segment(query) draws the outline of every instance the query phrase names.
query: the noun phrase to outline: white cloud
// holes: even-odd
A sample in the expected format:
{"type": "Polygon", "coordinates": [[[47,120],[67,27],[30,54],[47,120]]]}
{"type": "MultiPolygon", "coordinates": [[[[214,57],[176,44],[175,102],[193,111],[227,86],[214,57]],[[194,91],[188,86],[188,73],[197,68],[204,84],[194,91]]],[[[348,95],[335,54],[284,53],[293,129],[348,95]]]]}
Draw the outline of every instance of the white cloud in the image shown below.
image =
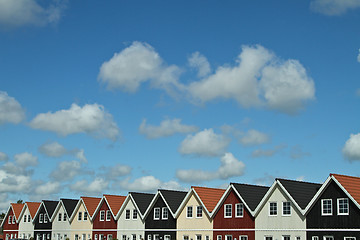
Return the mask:
{"type": "Polygon", "coordinates": [[[270,137],[266,134],[256,130],[252,129],[250,129],[245,135],[240,138],[240,142],[241,144],[250,146],[254,145],[258,145],[262,144],[267,143],[270,141],[270,137]]]}
{"type": "Polygon", "coordinates": [[[198,71],[198,77],[204,77],[210,73],[211,72],[211,68],[209,63],[206,57],[202,55],[198,52],[194,52],[188,59],[188,60],[190,67],[196,68],[198,71]]]}
{"type": "Polygon", "coordinates": [[[360,1],[358,0],[314,0],[310,3],[310,7],[313,11],[321,13],[327,15],[332,16],[336,16],[341,15],[352,9],[359,8],[360,6],[360,1]]]}
{"type": "Polygon", "coordinates": [[[3,168],[1,169],[0,170],[0,193],[26,193],[30,191],[31,191],[32,185],[32,181],[30,176],[24,175],[21,174],[17,171],[13,173],[7,171],[3,168]]]}
{"type": "Polygon", "coordinates": [[[360,64],[360,48],[357,56],[357,60],[360,64]]]}
{"type": "Polygon", "coordinates": [[[198,128],[195,126],[189,125],[185,125],[181,124],[181,119],[174,119],[170,120],[170,119],[163,120],[160,124],[160,126],[156,126],[148,124],[147,123],[146,119],[144,119],[141,124],[139,128],[139,132],[144,135],[148,138],[151,139],[171,136],[177,133],[188,133],[196,131],[198,128]]]}
{"type": "Polygon", "coordinates": [[[60,187],[60,183],[56,182],[48,182],[36,187],[35,190],[35,194],[40,195],[49,195],[57,193],[61,190],[60,187]]]}
{"type": "MultiPolygon", "coordinates": [[[[16,124],[19,123],[25,119],[25,112],[18,101],[14,98],[9,96],[6,92],[0,91],[0,125],[6,123],[12,123],[16,124]]],[[[0,11],[0,17],[1,15],[1,10],[0,11]]],[[[0,8],[1,9],[1,5],[0,8]]]]}
{"type": "Polygon", "coordinates": [[[113,180],[119,178],[117,177],[122,177],[130,174],[132,170],[132,169],[130,166],[119,164],[114,165],[116,166],[104,167],[101,169],[104,170],[104,177],[107,179],[113,180]]]}
{"type": "Polygon", "coordinates": [[[115,141],[119,135],[119,129],[117,125],[113,120],[112,115],[105,111],[104,106],[97,104],[87,104],[81,107],[76,104],[72,104],[70,109],[60,110],[54,113],[50,113],[52,112],[38,114],[30,123],[31,128],[56,132],[58,134],[65,136],[78,133],[86,133],[101,138],[105,137],[115,141]]]}
{"type": "Polygon", "coordinates": [[[27,152],[23,152],[25,153],[16,154],[14,157],[15,163],[21,167],[25,168],[30,166],[34,166],[38,165],[38,158],[27,152]]]}
{"type": "Polygon", "coordinates": [[[50,23],[54,23],[58,22],[61,16],[63,9],[65,8],[64,1],[46,1],[48,6],[44,7],[39,4],[37,0],[0,0],[0,25],[8,26],[13,27],[18,27],[24,25],[33,25],[42,26],[50,23]]]}
{"type": "Polygon", "coordinates": [[[224,153],[226,149],[230,142],[227,138],[222,135],[217,134],[211,129],[206,129],[193,135],[189,135],[184,139],[179,148],[179,152],[183,154],[192,154],[202,156],[218,156],[224,153]]]}
{"type": "Polygon", "coordinates": [[[213,180],[217,178],[216,173],[216,172],[207,171],[201,170],[192,169],[186,170],[181,169],[176,171],[176,176],[180,181],[185,182],[190,182],[197,183],[205,181],[209,181],[213,180]]]}
{"type": "Polygon", "coordinates": [[[102,82],[106,84],[108,89],[116,89],[118,88],[128,92],[135,92],[141,84],[147,81],[150,81],[153,87],[164,89],[171,95],[173,95],[174,91],[183,87],[178,82],[178,77],[180,73],[180,69],[175,66],[166,66],[157,52],[149,44],[138,42],[133,42],[132,45],[117,53],[108,61],[102,64],[98,78],[102,82]]]}
{"type": "Polygon", "coordinates": [[[0,152],[0,161],[7,161],[9,159],[7,154],[6,154],[2,152],[0,152]]]}
{"type": "Polygon", "coordinates": [[[286,147],[286,145],[280,145],[276,146],[272,149],[262,150],[264,149],[257,149],[252,152],[252,156],[253,158],[264,157],[270,157],[274,155],[286,147]]]}
{"type": "Polygon", "coordinates": [[[98,178],[98,177],[93,180],[93,181],[89,183],[89,182],[85,180],[81,180],[74,183],[69,186],[71,190],[84,194],[101,194],[108,189],[109,183],[109,182],[102,178],[98,178]]]}
{"type": "Polygon", "coordinates": [[[80,160],[82,162],[87,163],[87,160],[85,156],[84,151],[83,149],[76,149],[68,150],[62,145],[57,142],[48,142],[42,145],[38,148],[39,152],[43,154],[48,157],[61,157],[67,154],[70,155],[74,156],[80,160]]]}
{"type": "Polygon", "coordinates": [[[133,182],[130,182],[128,178],[120,182],[120,186],[124,189],[131,191],[150,192],[154,192],[161,188],[165,189],[178,190],[183,190],[183,188],[175,181],[163,182],[153,176],[144,176],[134,180],[133,182]]]}
{"type": "Polygon", "coordinates": [[[350,136],[348,140],[346,142],[342,150],[344,157],[350,160],[360,160],[360,133],[356,134],[350,134],[350,136]]]}
{"type": "Polygon", "coordinates": [[[7,210],[11,202],[12,202],[14,201],[10,201],[8,198],[8,194],[6,193],[0,193],[0,212],[5,213],[7,210]]]}
{"type": "Polygon", "coordinates": [[[77,161],[65,161],[58,163],[57,167],[51,172],[50,176],[54,179],[58,181],[65,181],[73,179],[76,176],[80,173],[81,167],[81,163],[77,161]]]}

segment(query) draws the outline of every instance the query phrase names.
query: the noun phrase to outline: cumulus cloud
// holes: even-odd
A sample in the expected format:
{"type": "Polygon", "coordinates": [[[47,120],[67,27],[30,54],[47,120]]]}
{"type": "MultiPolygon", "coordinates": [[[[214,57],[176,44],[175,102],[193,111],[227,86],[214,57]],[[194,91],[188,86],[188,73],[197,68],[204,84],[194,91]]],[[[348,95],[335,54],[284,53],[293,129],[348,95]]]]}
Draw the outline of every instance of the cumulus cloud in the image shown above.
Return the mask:
{"type": "Polygon", "coordinates": [[[131,183],[129,179],[126,179],[120,182],[120,186],[124,189],[131,191],[150,192],[154,192],[158,189],[163,188],[175,190],[182,190],[183,188],[175,181],[163,182],[153,176],[144,176],[136,179],[132,182],[131,183]]]}
{"type": "Polygon", "coordinates": [[[57,167],[50,173],[50,176],[54,179],[58,181],[65,181],[73,179],[76,176],[80,173],[81,169],[81,163],[77,161],[65,161],[58,163],[57,167]]]}
{"type": "Polygon", "coordinates": [[[101,138],[108,138],[114,141],[119,137],[119,129],[117,125],[113,120],[112,115],[105,111],[104,106],[97,104],[87,104],[81,107],[73,103],[69,109],[60,110],[54,113],[51,112],[38,114],[30,123],[30,126],[35,129],[51,131],[63,136],[66,136],[70,134],[84,133],[101,138]]]}
{"type": "Polygon", "coordinates": [[[31,176],[27,175],[24,175],[20,174],[17,170],[16,172],[6,171],[6,169],[2,168],[0,170],[0,193],[28,193],[32,187],[32,181],[31,176]]]}
{"type": "Polygon", "coordinates": [[[190,67],[194,68],[198,70],[198,77],[203,77],[207,75],[211,72],[211,68],[209,63],[206,57],[202,55],[198,52],[194,52],[188,59],[188,60],[190,67]]]}
{"type": "Polygon", "coordinates": [[[348,140],[346,141],[344,146],[342,150],[344,157],[351,161],[354,160],[360,160],[360,133],[356,134],[350,134],[350,136],[348,140]]]}
{"type": "Polygon", "coordinates": [[[0,161],[7,161],[9,159],[7,154],[6,154],[2,152],[0,152],[0,161]]]}
{"type": "Polygon", "coordinates": [[[242,176],[244,174],[245,164],[234,157],[232,153],[225,153],[223,157],[220,160],[221,164],[219,168],[215,171],[193,170],[195,169],[185,170],[177,170],[176,175],[179,180],[185,182],[194,182],[198,183],[199,182],[208,181],[216,179],[228,179],[232,177],[238,176],[242,176]]]}
{"type": "Polygon", "coordinates": [[[15,163],[19,166],[25,168],[31,166],[36,166],[38,163],[38,158],[30,153],[26,152],[18,154],[17,153],[14,157],[15,163]]]}
{"type": "Polygon", "coordinates": [[[240,142],[241,144],[249,146],[258,145],[270,142],[270,137],[266,134],[256,130],[252,129],[245,134],[245,135],[240,138],[240,142]]]}
{"type": "Polygon", "coordinates": [[[173,119],[169,119],[163,120],[160,124],[160,126],[156,126],[148,124],[146,119],[143,120],[139,128],[139,132],[144,135],[148,138],[151,139],[165,137],[171,136],[177,133],[188,133],[197,131],[198,128],[196,126],[188,125],[181,124],[181,119],[175,119],[177,118],[173,119]]]}
{"type": "Polygon", "coordinates": [[[77,158],[82,162],[87,163],[87,160],[85,156],[84,151],[83,149],[76,149],[68,150],[62,145],[57,142],[48,142],[42,145],[38,148],[39,152],[43,154],[48,157],[61,157],[67,154],[67,155],[71,155],[77,158]]]}
{"type": "Polygon", "coordinates": [[[102,169],[104,172],[104,177],[107,179],[113,180],[119,178],[117,177],[122,177],[130,174],[132,170],[133,169],[129,166],[120,164],[116,164],[115,166],[106,167],[102,167],[102,169]]]}
{"type": "MultiPolygon", "coordinates": [[[[6,123],[12,123],[17,124],[24,120],[25,118],[25,112],[18,101],[14,98],[9,96],[6,92],[0,91],[0,125],[6,123]]],[[[0,7],[0,17],[1,15],[1,5],[0,7]]]]}
{"type": "Polygon", "coordinates": [[[57,193],[59,193],[61,189],[60,188],[61,186],[59,182],[47,182],[45,183],[40,185],[35,188],[35,194],[40,195],[49,195],[57,193]]]}
{"type": "Polygon", "coordinates": [[[101,194],[108,189],[109,185],[109,182],[102,178],[97,177],[91,182],[86,181],[88,180],[81,180],[74,183],[69,186],[71,190],[83,194],[101,194]]]}
{"type": "Polygon", "coordinates": [[[253,151],[251,156],[254,158],[265,157],[270,157],[274,155],[286,147],[286,145],[280,145],[276,146],[272,149],[257,149],[253,151]]]}
{"type": "Polygon", "coordinates": [[[50,23],[54,23],[58,22],[60,18],[65,7],[64,1],[59,0],[55,1],[46,1],[47,6],[41,6],[37,0],[0,0],[0,25],[11,27],[17,27],[25,25],[31,25],[42,26],[46,25],[50,23]]]}
{"type": "Polygon", "coordinates": [[[360,6],[360,1],[358,0],[313,0],[310,4],[310,9],[316,12],[317,12],[330,16],[336,16],[341,15],[345,13],[349,10],[359,8],[360,6]]]}

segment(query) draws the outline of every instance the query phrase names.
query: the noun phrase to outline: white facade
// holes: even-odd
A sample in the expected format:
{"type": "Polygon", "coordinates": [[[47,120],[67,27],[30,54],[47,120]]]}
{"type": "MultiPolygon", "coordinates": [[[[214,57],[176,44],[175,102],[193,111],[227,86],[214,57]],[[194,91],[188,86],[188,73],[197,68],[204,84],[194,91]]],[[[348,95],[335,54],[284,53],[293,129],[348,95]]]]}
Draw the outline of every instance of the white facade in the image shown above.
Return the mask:
{"type": "Polygon", "coordinates": [[[71,227],[69,222],[69,218],[67,215],[63,205],[60,201],[55,211],[53,216],[52,227],[52,235],[51,239],[54,240],[66,240],[66,238],[70,238],[70,229],[71,227]]]}
{"type": "Polygon", "coordinates": [[[25,205],[21,216],[19,222],[19,232],[18,236],[19,238],[23,238],[30,239],[30,237],[34,237],[34,224],[33,224],[30,212],[27,206],[28,205],[25,205]]]}

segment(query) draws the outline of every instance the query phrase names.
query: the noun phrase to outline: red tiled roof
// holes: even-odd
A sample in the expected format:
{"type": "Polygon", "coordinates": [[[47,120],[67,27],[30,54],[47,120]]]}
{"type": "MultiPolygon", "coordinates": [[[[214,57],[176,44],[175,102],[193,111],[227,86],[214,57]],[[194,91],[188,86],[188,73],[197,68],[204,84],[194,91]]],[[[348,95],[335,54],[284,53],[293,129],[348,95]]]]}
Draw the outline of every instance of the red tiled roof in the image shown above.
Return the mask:
{"type": "Polygon", "coordinates": [[[104,196],[106,199],[113,214],[116,215],[118,215],[117,214],[126,198],[125,196],[113,195],[108,195],[104,194],[104,196]]]}
{"type": "Polygon", "coordinates": [[[31,217],[32,218],[34,218],[37,211],[41,203],[39,202],[26,202],[26,204],[29,210],[31,217]]]}
{"type": "Polygon", "coordinates": [[[224,189],[220,189],[203,187],[194,187],[195,186],[192,187],[200,198],[203,203],[209,212],[212,212],[225,191],[224,189]]]}
{"type": "Polygon", "coordinates": [[[24,206],[24,204],[22,203],[11,203],[12,209],[13,207],[14,214],[17,220],[19,219],[19,216],[24,206]]]}
{"type": "Polygon", "coordinates": [[[329,174],[334,177],[346,190],[357,202],[359,205],[360,203],[360,178],[358,177],[349,176],[337,174],[329,174]]]}
{"type": "Polygon", "coordinates": [[[89,215],[90,216],[92,217],[98,205],[101,200],[101,198],[91,197],[81,197],[82,201],[83,199],[84,205],[85,205],[89,215]]]}

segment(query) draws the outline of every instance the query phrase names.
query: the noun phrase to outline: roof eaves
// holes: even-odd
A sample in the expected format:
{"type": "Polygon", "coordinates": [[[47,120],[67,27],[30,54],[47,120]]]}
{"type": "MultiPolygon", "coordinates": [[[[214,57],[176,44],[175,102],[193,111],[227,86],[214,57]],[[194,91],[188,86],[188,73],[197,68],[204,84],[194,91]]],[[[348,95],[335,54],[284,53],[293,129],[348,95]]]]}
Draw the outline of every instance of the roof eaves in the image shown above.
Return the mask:
{"type": "Polygon", "coordinates": [[[284,192],[290,200],[295,206],[302,215],[305,215],[304,209],[301,208],[295,200],[290,194],[287,190],[281,183],[278,179],[274,180],[277,182],[280,187],[284,192]]]}
{"type": "Polygon", "coordinates": [[[7,210],[3,221],[1,223],[0,227],[3,227],[3,225],[5,221],[5,219],[9,213],[9,212],[11,208],[11,203],[7,210]]]}
{"type": "Polygon", "coordinates": [[[258,205],[253,212],[255,214],[252,216],[256,217],[259,213],[263,206],[274,190],[276,186],[277,182],[275,180],[274,182],[263,197],[259,204],[258,205]]]}
{"type": "Polygon", "coordinates": [[[146,210],[144,214],[144,218],[142,219],[146,220],[145,219],[148,215],[151,209],[157,200],[159,196],[160,193],[159,189],[157,192],[150,203],[146,210]]]}
{"type": "Polygon", "coordinates": [[[192,188],[193,192],[195,196],[201,204],[205,210],[206,214],[210,217],[208,218],[211,218],[211,213],[210,213],[205,205],[198,194],[194,188],[192,188]]]}
{"type": "MultiPolygon", "coordinates": [[[[132,199],[131,194],[128,194],[119,210],[115,217],[116,220],[118,220],[121,214],[126,206],[128,202],[128,200],[129,202],[131,197],[132,199]]],[[[139,215],[141,216],[141,212],[139,210],[137,206],[134,202],[133,200],[133,202],[137,209],[139,215]]]]}
{"type": "Polygon", "coordinates": [[[360,205],[347,190],[342,185],[336,178],[334,175],[331,175],[331,176],[335,183],[337,183],[337,184],[345,193],[354,203],[360,210],[360,205]]]}
{"type": "Polygon", "coordinates": [[[248,210],[253,217],[254,217],[255,213],[255,209],[254,211],[252,210],[251,209],[241,195],[233,185],[234,184],[229,184],[233,187],[232,188],[237,195],[248,210]]]}
{"type": "Polygon", "coordinates": [[[229,194],[230,194],[231,189],[233,188],[232,184],[229,184],[229,185],[220,199],[214,208],[211,214],[211,219],[215,214],[216,216],[216,214],[229,194]]]}
{"type": "Polygon", "coordinates": [[[329,176],[322,185],[317,192],[313,197],[306,207],[304,211],[304,215],[307,215],[309,211],[320,196],[322,193],[327,187],[333,178],[331,177],[333,176],[329,176]]]}
{"type": "Polygon", "coordinates": [[[61,199],[60,199],[56,207],[50,220],[52,222],[54,219],[56,214],[59,210],[59,209],[62,205],[65,210],[65,208],[61,199]]]}

